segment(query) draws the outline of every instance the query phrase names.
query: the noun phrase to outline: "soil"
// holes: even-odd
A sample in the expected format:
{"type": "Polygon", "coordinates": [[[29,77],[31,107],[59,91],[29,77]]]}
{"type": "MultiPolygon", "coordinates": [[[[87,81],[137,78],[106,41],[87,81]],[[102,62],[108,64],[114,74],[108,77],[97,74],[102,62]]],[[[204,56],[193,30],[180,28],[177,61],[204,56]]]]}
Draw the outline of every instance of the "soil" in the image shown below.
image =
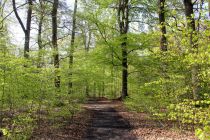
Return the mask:
{"type": "Polygon", "coordinates": [[[92,114],[90,118],[90,124],[86,131],[86,135],[81,140],[197,140],[195,137],[193,132],[187,131],[181,132],[177,129],[174,128],[171,122],[161,122],[150,118],[148,114],[144,113],[129,112],[119,100],[99,100],[95,101],[89,101],[84,107],[92,114]]]}
{"type": "Polygon", "coordinates": [[[87,127],[88,122],[90,118],[90,113],[85,110],[84,110],[72,118],[71,117],[61,118],[56,118],[55,120],[43,119],[41,120],[40,124],[34,131],[32,135],[31,140],[81,140],[82,138],[85,134],[87,127]]]}
{"type": "Polygon", "coordinates": [[[92,99],[87,102],[84,106],[84,110],[78,114],[70,121],[70,118],[64,118],[56,120],[56,124],[64,124],[55,128],[55,123],[44,121],[40,127],[34,131],[33,136],[31,139],[36,140],[197,140],[194,135],[194,133],[189,131],[185,131],[181,132],[173,127],[170,122],[161,122],[156,120],[150,119],[148,115],[144,113],[140,113],[130,112],[126,110],[122,102],[115,100],[110,100],[103,98],[105,99],[92,99]]]}
{"type": "Polygon", "coordinates": [[[87,104],[85,106],[86,109],[92,114],[91,117],[89,124],[90,124],[88,128],[87,129],[86,135],[83,138],[83,140],[136,140],[136,137],[129,132],[132,130],[132,126],[131,126],[129,121],[125,119],[119,114],[120,112],[116,110],[117,104],[108,100],[103,100],[105,101],[91,101],[87,104]]]}

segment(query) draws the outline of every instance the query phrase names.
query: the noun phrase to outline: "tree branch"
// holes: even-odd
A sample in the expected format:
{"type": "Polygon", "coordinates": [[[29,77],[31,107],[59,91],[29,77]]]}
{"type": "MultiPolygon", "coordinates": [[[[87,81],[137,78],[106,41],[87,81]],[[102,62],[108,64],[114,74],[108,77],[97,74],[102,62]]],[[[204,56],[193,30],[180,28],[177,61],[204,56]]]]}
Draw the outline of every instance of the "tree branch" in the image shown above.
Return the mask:
{"type": "MultiPolygon", "coordinates": [[[[11,12],[4,17],[1,21],[2,22],[8,18],[14,11],[13,9],[11,12]]],[[[25,4],[20,5],[17,7],[15,8],[17,9],[21,8],[21,7],[26,5],[28,3],[23,3],[25,4]]]]}
{"type": "Polygon", "coordinates": [[[17,11],[16,5],[16,1],[14,0],[12,0],[13,10],[18,21],[21,26],[22,29],[25,34],[26,32],[26,30],[24,25],[17,11]]]}

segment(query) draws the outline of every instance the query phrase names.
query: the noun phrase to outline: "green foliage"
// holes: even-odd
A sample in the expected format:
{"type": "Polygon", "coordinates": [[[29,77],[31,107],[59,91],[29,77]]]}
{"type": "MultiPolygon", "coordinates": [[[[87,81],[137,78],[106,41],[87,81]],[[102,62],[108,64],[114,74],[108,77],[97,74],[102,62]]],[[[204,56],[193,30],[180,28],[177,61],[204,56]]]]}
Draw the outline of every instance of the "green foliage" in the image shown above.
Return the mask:
{"type": "Polygon", "coordinates": [[[33,131],[34,126],[35,127],[34,123],[35,124],[34,120],[31,115],[33,114],[27,113],[21,113],[23,114],[18,114],[18,116],[14,117],[13,120],[12,124],[14,128],[12,129],[11,134],[12,135],[7,136],[9,139],[22,140],[20,139],[25,140],[29,139],[33,131]]]}
{"type": "MultiPolygon", "coordinates": [[[[166,33],[168,52],[161,52],[159,47],[161,32],[156,28],[160,28],[156,15],[158,14],[158,5],[156,0],[146,1],[148,0],[135,0],[131,1],[129,14],[130,26],[129,33],[121,36],[119,35],[117,11],[117,0],[81,0],[80,7],[77,17],[78,24],[73,56],[74,60],[72,68],[69,68],[69,59],[70,43],[68,34],[71,21],[67,21],[70,12],[68,8],[61,4],[59,8],[63,8],[58,15],[58,25],[65,28],[59,29],[58,34],[59,38],[58,42],[60,58],[59,57],[60,68],[55,69],[53,65],[52,58],[55,53],[50,42],[51,30],[49,27],[50,20],[47,15],[51,12],[51,3],[44,2],[40,11],[40,4],[33,5],[35,24],[44,14],[43,21],[42,41],[43,49],[38,51],[31,51],[29,60],[22,58],[22,49],[19,53],[17,49],[23,46],[12,45],[5,26],[0,29],[0,124],[5,137],[9,139],[29,139],[33,131],[38,125],[40,119],[50,119],[54,120],[58,118],[67,117],[73,118],[75,114],[82,110],[81,104],[85,102],[88,96],[113,98],[117,98],[121,96],[122,84],[122,49],[121,47],[122,39],[127,38],[128,80],[128,90],[129,96],[124,102],[128,109],[139,112],[146,112],[156,119],[166,120],[198,126],[196,134],[201,140],[209,139],[210,101],[210,45],[209,47],[210,26],[209,21],[205,19],[205,11],[199,11],[201,16],[198,20],[195,13],[197,27],[193,37],[187,26],[183,11],[183,5],[182,1],[167,0],[165,13],[167,22],[166,26],[167,30],[167,35],[166,33]],[[193,94],[194,83],[191,83],[194,75],[198,79],[196,86],[199,86],[198,97],[196,100],[193,94]],[[54,86],[55,74],[61,76],[61,86],[59,90],[54,86]],[[72,94],[68,94],[69,86],[69,80],[73,82],[72,94]],[[192,70],[196,65],[197,75],[192,74],[192,70]],[[89,37],[90,39],[88,51],[86,49],[89,37]],[[192,42],[196,42],[197,48],[192,46],[192,42]],[[70,71],[72,74],[71,80],[69,75],[70,71]],[[138,31],[136,27],[142,27],[138,31]]],[[[2,21],[1,25],[7,25],[2,21]]],[[[2,17],[4,14],[0,13],[2,17]]]]}
{"type": "Polygon", "coordinates": [[[1,129],[0,129],[3,133],[4,136],[9,137],[10,137],[11,134],[10,133],[8,130],[8,129],[3,128],[1,129]]]}
{"type": "MultiPolygon", "coordinates": [[[[7,48],[15,48],[12,46],[6,46],[5,43],[0,46],[1,51],[0,54],[0,105],[1,115],[0,119],[1,123],[1,127],[5,138],[21,140],[30,138],[34,130],[39,123],[40,119],[63,117],[73,116],[81,110],[80,104],[84,102],[86,98],[84,94],[77,92],[71,95],[67,94],[66,89],[68,89],[64,86],[62,90],[58,91],[54,86],[54,68],[38,68],[33,64],[34,60],[33,56],[30,60],[26,60],[22,58],[16,56],[7,48]],[[40,112],[47,112],[46,115],[41,115],[40,112]]],[[[66,85],[68,81],[62,81],[63,85],[66,85]]],[[[64,72],[60,75],[64,77],[65,72],[61,71],[64,72]]]]}
{"type": "Polygon", "coordinates": [[[195,101],[190,100],[186,100],[186,101],[176,104],[177,105],[172,104],[168,107],[169,109],[168,108],[169,113],[168,116],[170,120],[178,120],[183,123],[196,124],[203,124],[210,119],[209,118],[210,115],[208,109],[209,111],[210,102],[209,100],[195,101]]]}
{"type": "Polygon", "coordinates": [[[210,126],[205,126],[204,129],[200,129],[200,128],[196,130],[196,136],[201,140],[206,140],[210,139],[210,126]]]}

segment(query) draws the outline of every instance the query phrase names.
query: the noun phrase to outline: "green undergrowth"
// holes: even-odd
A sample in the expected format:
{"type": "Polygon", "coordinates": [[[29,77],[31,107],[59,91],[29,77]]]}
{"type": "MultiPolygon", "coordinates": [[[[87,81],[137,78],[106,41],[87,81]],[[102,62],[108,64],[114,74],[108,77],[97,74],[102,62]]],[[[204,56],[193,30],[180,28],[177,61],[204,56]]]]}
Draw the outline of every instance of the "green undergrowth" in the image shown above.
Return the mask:
{"type": "MultiPolygon", "coordinates": [[[[82,94],[77,94],[75,93],[70,95],[66,94],[58,93],[61,95],[50,96],[46,99],[43,99],[41,103],[34,100],[28,103],[25,103],[21,106],[16,107],[11,110],[4,110],[4,114],[5,114],[2,119],[1,131],[3,132],[4,136],[3,138],[7,140],[25,140],[29,139],[32,135],[34,130],[35,129],[41,125],[42,120],[48,120],[54,124],[51,125],[55,127],[58,125],[56,122],[57,119],[66,118],[70,121],[78,112],[82,111],[81,104],[85,102],[85,96],[82,96],[82,94]]],[[[61,125],[63,124],[58,124],[61,125]]]]}

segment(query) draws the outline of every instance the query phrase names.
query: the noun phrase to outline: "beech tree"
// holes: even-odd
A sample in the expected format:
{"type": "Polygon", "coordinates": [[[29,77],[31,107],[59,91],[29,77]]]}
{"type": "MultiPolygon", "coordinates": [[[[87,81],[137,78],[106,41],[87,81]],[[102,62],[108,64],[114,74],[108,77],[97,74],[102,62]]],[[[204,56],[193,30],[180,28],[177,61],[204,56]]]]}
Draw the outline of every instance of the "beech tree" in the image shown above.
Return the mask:
{"type": "Polygon", "coordinates": [[[165,17],[165,11],[166,13],[165,8],[165,0],[159,0],[159,4],[158,2],[159,8],[159,20],[161,32],[161,35],[160,48],[162,51],[167,51],[167,42],[166,38],[165,34],[166,36],[166,32],[165,17]]]}
{"type": "Polygon", "coordinates": [[[128,55],[127,48],[127,35],[129,28],[129,0],[119,0],[118,15],[118,21],[120,32],[121,39],[122,43],[121,42],[122,54],[122,96],[123,100],[127,95],[128,97],[128,64],[127,59],[128,55]]]}
{"type": "Polygon", "coordinates": [[[37,38],[38,42],[39,50],[38,63],[38,67],[41,68],[42,66],[42,61],[41,63],[42,59],[42,55],[43,45],[42,37],[43,25],[45,14],[45,10],[44,8],[45,2],[44,2],[41,0],[39,1],[40,7],[38,22],[38,38],[37,36],[38,40],[37,38]]]}
{"type": "Polygon", "coordinates": [[[32,16],[32,12],[33,0],[28,0],[27,3],[28,7],[27,12],[26,25],[25,27],[24,23],[19,15],[18,10],[17,12],[16,1],[14,0],[12,0],[13,10],[18,21],[24,33],[25,37],[24,52],[24,56],[25,58],[29,58],[30,42],[30,36],[31,26],[32,16]]]}
{"type": "Polygon", "coordinates": [[[74,6],[73,17],[72,15],[73,19],[72,27],[71,40],[70,48],[69,57],[69,94],[72,93],[72,88],[73,86],[72,79],[73,71],[72,73],[73,69],[73,57],[75,45],[75,41],[76,27],[76,22],[77,6],[77,0],[75,0],[74,6]]]}
{"type": "Polygon", "coordinates": [[[53,1],[52,12],[52,43],[54,52],[53,53],[54,64],[55,70],[55,86],[56,88],[60,88],[60,78],[59,69],[60,65],[59,56],[58,44],[57,41],[58,41],[57,32],[58,25],[57,24],[57,16],[58,8],[59,0],[55,0],[53,1]]]}
{"type": "MultiPolygon", "coordinates": [[[[187,26],[189,34],[189,38],[190,46],[191,53],[196,54],[198,53],[198,46],[196,36],[196,29],[195,20],[193,14],[194,16],[193,5],[194,7],[192,0],[184,0],[185,12],[187,22],[187,26]]],[[[191,75],[192,79],[192,91],[194,99],[197,100],[199,97],[199,82],[198,71],[199,67],[198,64],[195,63],[194,65],[193,63],[191,75]]]]}

